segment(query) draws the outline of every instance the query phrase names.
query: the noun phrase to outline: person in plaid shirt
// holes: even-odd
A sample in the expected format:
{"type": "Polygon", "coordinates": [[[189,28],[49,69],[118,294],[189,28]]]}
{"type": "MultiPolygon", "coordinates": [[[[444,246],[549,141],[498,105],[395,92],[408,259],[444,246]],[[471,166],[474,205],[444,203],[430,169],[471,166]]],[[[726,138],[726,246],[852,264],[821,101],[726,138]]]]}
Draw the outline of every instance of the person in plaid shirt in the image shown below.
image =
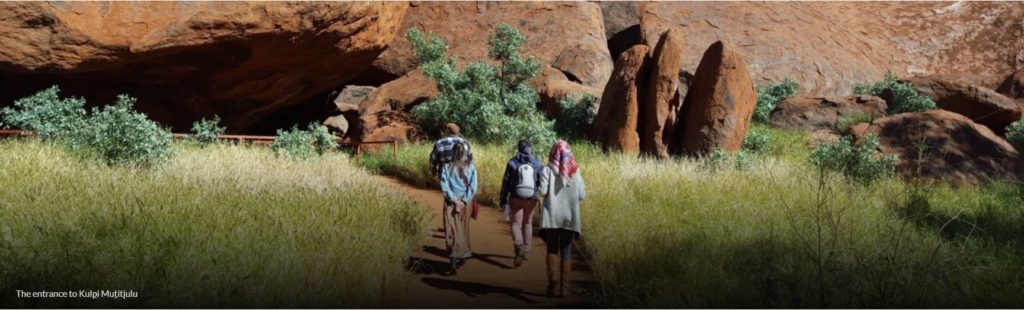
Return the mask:
{"type": "Polygon", "coordinates": [[[437,176],[444,163],[449,163],[453,161],[453,146],[458,142],[464,143],[467,148],[467,152],[468,160],[473,161],[473,156],[469,142],[460,136],[460,128],[454,123],[447,123],[443,132],[446,137],[441,139],[436,142],[429,158],[431,173],[436,176],[437,176]]]}

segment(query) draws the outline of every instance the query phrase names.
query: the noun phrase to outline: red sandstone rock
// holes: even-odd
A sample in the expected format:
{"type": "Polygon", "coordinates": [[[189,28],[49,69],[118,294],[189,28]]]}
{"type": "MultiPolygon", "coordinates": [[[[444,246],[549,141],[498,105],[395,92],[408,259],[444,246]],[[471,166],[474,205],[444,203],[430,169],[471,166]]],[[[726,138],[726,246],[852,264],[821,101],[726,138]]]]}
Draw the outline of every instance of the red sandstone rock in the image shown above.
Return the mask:
{"type": "Polygon", "coordinates": [[[645,45],[637,45],[623,53],[617,61],[611,78],[602,95],[600,107],[592,126],[592,139],[604,145],[606,149],[618,150],[628,154],[639,154],[638,120],[639,116],[639,102],[644,92],[644,79],[647,75],[648,56],[649,48],[645,45]]]}
{"type": "Polygon", "coordinates": [[[646,89],[646,95],[641,105],[641,148],[645,153],[664,158],[669,156],[668,146],[672,140],[678,111],[680,107],[677,92],[679,88],[679,74],[682,64],[684,40],[680,29],[672,28],[662,34],[653,52],[652,63],[646,89]]]}
{"type": "Polygon", "coordinates": [[[739,150],[745,137],[756,103],[756,94],[744,57],[722,42],[716,42],[707,49],[696,72],[694,81],[686,96],[680,119],[683,123],[677,126],[683,131],[677,140],[683,153],[693,156],[705,156],[718,149],[725,151],[734,152],[739,150]]]}
{"type": "Polygon", "coordinates": [[[862,114],[876,117],[884,115],[887,107],[885,101],[878,97],[863,95],[850,95],[841,97],[806,97],[800,96],[788,98],[781,102],[770,115],[770,123],[776,127],[794,129],[806,129],[811,130],[820,129],[835,130],[839,120],[844,117],[850,117],[862,114]]]}

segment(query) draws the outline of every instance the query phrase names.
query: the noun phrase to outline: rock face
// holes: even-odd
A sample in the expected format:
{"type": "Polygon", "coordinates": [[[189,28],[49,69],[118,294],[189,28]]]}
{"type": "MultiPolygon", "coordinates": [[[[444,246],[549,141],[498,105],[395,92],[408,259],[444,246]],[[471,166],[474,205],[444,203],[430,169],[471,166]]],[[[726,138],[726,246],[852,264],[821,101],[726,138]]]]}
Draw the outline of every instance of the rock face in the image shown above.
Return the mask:
{"type": "Polygon", "coordinates": [[[608,149],[618,150],[628,154],[638,154],[640,149],[638,129],[639,109],[639,102],[643,93],[644,78],[646,78],[649,48],[645,45],[637,45],[623,53],[617,61],[611,78],[603,93],[599,110],[593,122],[591,136],[593,140],[604,145],[608,149]]]}
{"type": "Polygon", "coordinates": [[[770,116],[770,123],[776,127],[793,129],[826,130],[836,129],[838,121],[842,118],[860,115],[880,116],[884,115],[887,107],[885,101],[878,97],[862,95],[850,95],[841,97],[806,97],[800,96],[787,98],[778,105],[770,116]]]}
{"type": "Polygon", "coordinates": [[[695,79],[686,96],[683,106],[682,124],[677,127],[683,129],[679,142],[683,153],[694,156],[704,156],[710,154],[716,149],[733,152],[739,150],[745,137],[756,102],[756,94],[744,57],[721,42],[715,42],[705,52],[695,74],[695,79]]]}
{"type": "Polygon", "coordinates": [[[1014,98],[1018,100],[1024,100],[1024,70],[1020,70],[1015,73],[1009,77],[999,86],[998,91],[999,92],[1009,97],[1014,98]]]}
{"type": "MultiPolygon", "coordinates": [[[[1001,77],[1024,67],[1024,5],[1007,2],[673,2],[636,2],[616,5],[632,6],[642,16],[632,24],[642,24],[642,37],[655,38],[671,26],[682,27],[686,41],[685,55],[697,55],[713,42],[720,40],[731,43],[737,51],[745,55],[755,82],[760,85],[792,78],[800,83],[802,93],[811,96],[839,96],[849,94],[855,83],[880,81],[888,69],[899,75],[969,73],[1001,77]]],[[[629,9],[606,13],[606,27],[628,24],[618,19],[630,19],[629,9]]],[[[682,67],[692,69],[697,65],[697,58],[686,58],[682,67]]]]}
{"type": "Polygon", "coordinates": [[[125,93],[139,98],[138,108],[157,120],[178,129],[187,129],[192,122],[204,116],[219,115],[231,131],[239,131],[275,113],[345,83],[367,67],[391,43],[405,12],[406,5],[399,3],[352,2],[346,3],[168,2],[0,2],[0,33],[5,43],[0,55],[0,80],[13,91],[4,91],[3,102],[22,97],[54,84],[61,85],[66,95],[83,96],[95,103],[111,102],[116,94],[125,93]]]}
{"type": "Polygon", "coordinates": [[[407,111],[414,106],[424,102],[438,95],[436,83],[417,69],[399,78],[384,84],[372,91],[363,101],[358,104],[360,115],[373,114],[385,111],[396,110],[402,110],[407,111]]]}
{"type": "Polygon", "coordinates": [[[498,23],[506,23],[515,27],[526,36],[523,54],[530,55],[566,73],[569,78],[591,87],[603,87],[611,74],[613,63],[607,48],[601,10],[599,4],[584,2],[422,2],[410,7],[400,27],[400,36],[389,49],[373,62],[373,68],[379,71],[381,75],[400,76],[414,69],[415,55],[404,35],[408,28],[414,27],[438,34],[449,46],[449,53],[462,64],[489,59],[487,39],[498,23]]]}
{"type": "Polygon", "coordinates": [[[1002,95],[990,89],[935,77],[924,76],[905,79],[920,92],[930,97],[939,108],[966,116],[977,123],[985,125],[997,133],[1005,132],[1005,127],[1011,123],[1020,119],[1022,115],[1021,106],[1013,100],[1002,95]]]}
{"type": "Polygon", "coordinates": [[[672,142],[678,112],[680,108],[679,92],[679,73],[682,65],[684,40],[680,29],[672,28],[662,34],[653,52],[652,65],[646,89],[646,96],[641,105],[641,122],[642,126],[640,134],[642,152],[663,158],[669,156],[668,145],[672,142]]]}
{"type": "Polygon", "coordinates": [[[872,134],[878,136],[881,143],[880,148],[883,153],[897,155],[899,159],[898,172],[905,177],[945,180],[957,184],[978,184],[993,180],[1015,180],[1020,172],[1020,157],[1018,152],[1004,140],[984,126],[975,123],[965,116],[947,111],[934,110],[926,112],[898,114],[876,120],[859,134],[872,134]],[[925,145],[924,152],[919,152],[919,145],[925,145]]]}

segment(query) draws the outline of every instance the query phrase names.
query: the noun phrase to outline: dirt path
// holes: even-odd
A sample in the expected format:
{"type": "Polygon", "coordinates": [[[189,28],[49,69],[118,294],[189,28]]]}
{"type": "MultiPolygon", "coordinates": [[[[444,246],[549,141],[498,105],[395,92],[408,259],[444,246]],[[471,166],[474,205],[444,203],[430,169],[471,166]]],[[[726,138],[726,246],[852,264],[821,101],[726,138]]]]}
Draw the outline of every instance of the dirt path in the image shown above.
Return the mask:
{"type": "MultiPolygon", "coordinates": [[[[565,299],[546,298],[545,291],[547,282],[544,258],[545,250],[543,241],[534,236],[531,257],[519,268],[512,269],[513,248],[510,229],[498,208],[482,207],[478,220],[471,220],[470,226],[471,246],[474,255],[455,275],[447,276],[448,260],[445,249],[440,211],[443,201],[440,191],[416,188],[391,178],[381,177],[388,184],[398,189],[420,203],[431,211],[430,236],[412,256],[420,262],[415,281],[408,286],[403,299],[397,301],[390,307],[415,308],[530,308],[575,307],[585,305],[585,301],[578,294],[565,299]]],[[[583,279],[587,275],[581,270],[586,268],[577,263],[574,267],[573,280],[583,279]]]]}

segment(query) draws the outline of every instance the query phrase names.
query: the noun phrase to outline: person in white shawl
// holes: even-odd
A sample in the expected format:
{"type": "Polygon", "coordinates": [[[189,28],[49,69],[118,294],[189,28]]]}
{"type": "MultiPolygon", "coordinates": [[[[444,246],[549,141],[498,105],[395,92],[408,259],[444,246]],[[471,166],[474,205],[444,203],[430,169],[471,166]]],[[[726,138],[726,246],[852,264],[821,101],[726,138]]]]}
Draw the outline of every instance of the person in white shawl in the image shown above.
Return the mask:
{"type": "Polygon", "coordinates": [[[543,201],[541,211],[540,234],[547,245],[547,274],[548,278],[547,295],[556,297],[555,288],[558,283],[558,297],[565,297],[569,292],[569,277],[572,265],[571,256],[572,241],[582,234],[579,206],[586,195],[584,182],[568,143],[562,140],[557,140],[553,146],[549,158],[549,163],[542,170],[538,184],[538,191],[543,201]],[[556,271],[561,264],[560,280],[556,283],[556,271]]]}

